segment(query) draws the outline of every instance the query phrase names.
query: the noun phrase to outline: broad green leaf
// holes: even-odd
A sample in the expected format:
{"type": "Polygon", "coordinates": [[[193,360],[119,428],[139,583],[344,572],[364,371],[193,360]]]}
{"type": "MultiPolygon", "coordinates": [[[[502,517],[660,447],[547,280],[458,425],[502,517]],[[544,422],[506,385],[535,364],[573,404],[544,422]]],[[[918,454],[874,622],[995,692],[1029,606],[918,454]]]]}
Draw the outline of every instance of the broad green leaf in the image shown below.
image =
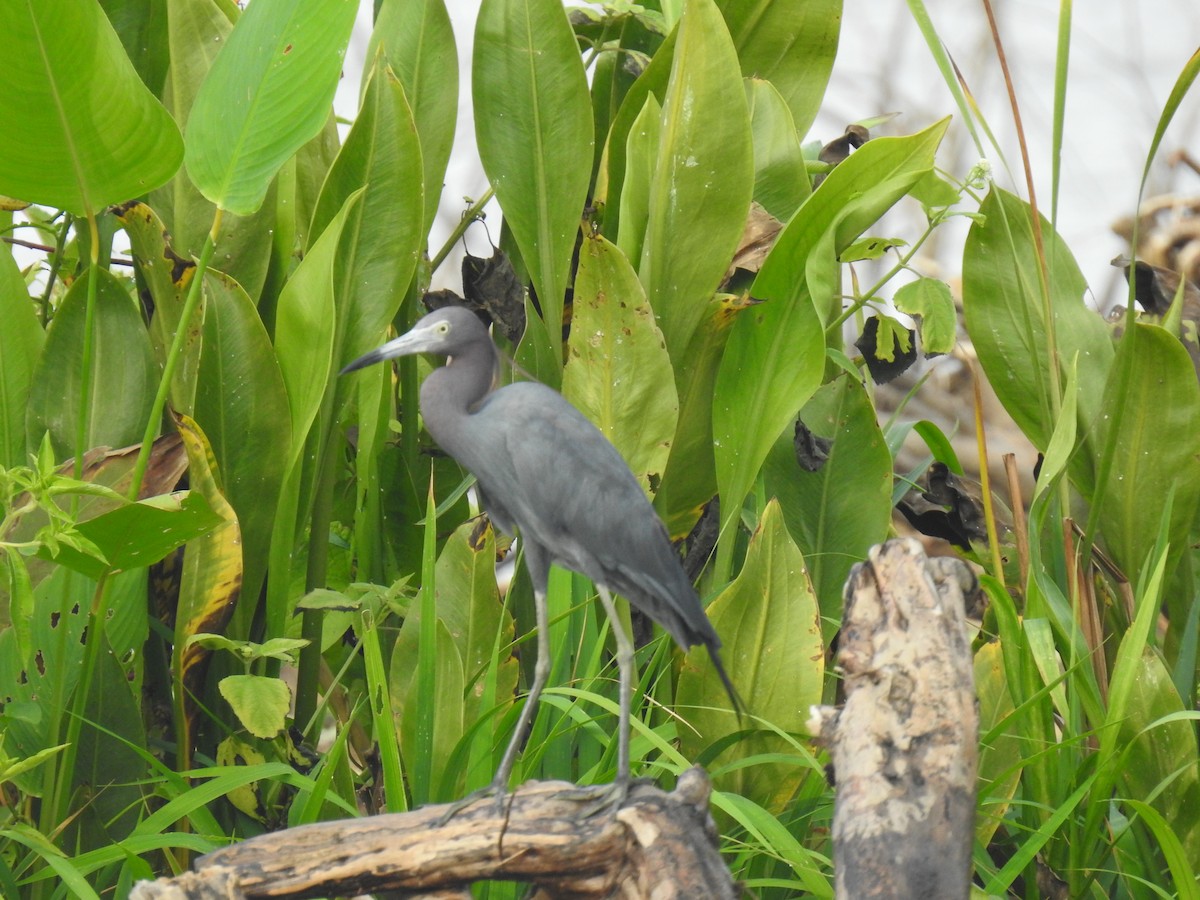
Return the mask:
{"type": "Polygon", "coordinates": [[[95,0],[12,0],[0,5],[0,55],[5,61],[3,86],[0,90],[0,119],[9,124],[0,135],[0,194],[66,210],[81,215],[146,193],[166,181],[178,169],[183,149],[180,133],[166,111],[140,80],[107,18],[95,0]],[[87,52],[80,51],[86,35],[87,52]]]}
{"type": "Polygon", "coordinates": [[[706,315],[708,301],[723,277],[743,233],[753,186],[753,157],[745,95],[732,42],[713,0],[689,0],[679,27],[667,91],[662,106],[659,149],[649,196],[649,213],[638,272],[678,373],[694,333],[706,315]]]}
{"type": "Polygon", "coordinates": [[[156,96],[161,95],[170,59],[167,37],[167,0],[100,0],[100,4],[117,34],[126,53],[146,87],[156,96]]]}
{"type": "MultiPolygon", "coordinates": [[[[489,528],[481,533],[475,521],[467,520],[448,540],[437,560],[436,595],[438,617],[454,640],[464,667],[465,691],[462,699],[468,724],[492,710],[479,706],[479,693],[484,674],[490,664],[497,644],[505,650],[514,638],[512,616],[503,608],[496,583],[495,566],[496,552],[494,532],[489,528]]],[[[511,697],[518,681],[518,659],[508,656],[500,662],[496,692],[498,697],[511,697]]]]}
{"type": "MultiPolygon", "coordinates": [[[[70,774],[74,789],[79,792],[76,808],[78,813],[61,839],[80,852],[107,846],[126,837],[137,824],[145,798],[143,784],[146,768],[139,751],[146,741],[139,708],[123,669],[111,647],[102,646],[90,683],[80,686],[88,691],[74,769],[70,774]]],[[[88,638],[104,640],[103,635],[88,638]]]]}
{"type": "Polygon", "coordinates": [[[752,296],[765,302],[740,315],[734,324],[717,377],[713,406],[716,468],[725,524],[737,520],[743,501],[771,447],[818,386],[824,369],[824,333],[817,309],[840,309],[836,256],[904,195],[933,165],[933,154],[948,124],[945,119],[912,136],[873,139],[834,169],[778,236],[751,289],[752,296]]]}
{"type": "Polygon", "coordinates": [[[279,678],[247,674],[227,676],[219,682],[220,693],[230,705],[238,719],[250,734],[265,740],[273,738],[284,728],[291,699],[291,694],[287,684],[279,678]]]}
{"type": "Polygon", "coordinates": [[[893,302],[898,310],[907,314],[920,317],[919,326],[922,352],[928,355],[949,353],[953,350],[957,337],[957,316],[954,302],[949,285],[937,279],[922,277],[899,288],[894,295],[893,302]]]}
{"type": "Polygon", "coordinates": [[[642,111],[648,97],[653,95],[660,106],[666,95],[667,84],[671,73],[676,31],[672,31],[654,55],[647,67],[629,88],[611,124],[603,150],[594,193],[594,202],[605,207],[605,228],[608,233],[619,232],[619,218],[620,200],[626,175],[626,158],[628,135],[635,121],[642,111]]]}
{"type": "Polygon", "coordinates": [[[593,152],[593,129],[588,88],[578,47],[560,0],[484,0],[477,21],[472,75],[476,133],[481,160],[531,278],[556,357],[560,355],[563,305],[573,248],[589,185],[593,152]]]}
{"type": "MultiPolygon", "coordinates": [[[[164,361],[179,323],[187,291],[196,268],[195,263],[180,256],[171,245],[170,234],[153,210],[141,202],[120,206],[116,212],[129,240],[134,258],[154,304],[154,313],[149,330],[156,357],[160,364],[164,361]]],[[[172,409],[183,414],[191,414],[194,407],[199,356],[201,351],[201,329],[192,328],[185,339],[169,395],[172,409]]]]}
{"type": "Polygon", "coordinates": [[[188,732],[188,740],[180,742],[189,749],[201,708],[195,699],[203,696],[207,659],[212,651],[189,640],[195,633],[222,633],[232,614],[243,584],[243,565],[241,531],[235,512],[219,489],[216,479],[216,460],[205,436],[194,421],[182,415],[176,422],[188,454],[190,483],[193,494],[204,498],[219,523],[189,544],[185,555],[175,622],[172,658],[172,672],[177,688],[186,691],[182,705],[187,722],[176,722],[177,727],[188,732]]]}
{"type": "Polygon", "coordinates": [[[661,486],[655,496],[655,507],[664,521],[672,538],[682,538],[688,534],[717,490],[714,450],[712,397],[719,364],[735,318],[750,304],[749,298],[718,295],[708,303],[707,317],[696,331],[685,358],[683,372],[677,374],[676,384],[680,386],[678,424],[661,486]]]}
{"type": "MultiPolygon", "coordinates": [[[[458,82],[457,51],[450,19],[443,0],[386,0],[379,8],[366,56],[367,60],[373,60],[379,51],[403,86],[420,139],[421,162],[424,174],[424,196],[431,199],[440,196],[454,135],[458,104],[458,82]]],[[[428,201],[425,205],[423,234],[427,233],[437,213],[437,204],[428,201]]],[[[364,85],[369,72],[369,67],[364,73],[364,85]]]]}
{"type": "MultiPolygon", "coordinates": [[[[339,367],[382,343],[386,328],[396,314],[405,288],[414,272],[424,241],[422,152],[411,112],[401,84],[387,68],[377,68],[369,81],[358,116],[328,174],[316,207],[310,239],[321,234],[352,193],[361,190],[361,199],[346,216],[334,277],[338,324],[338,346],[333,350],[339,367]]],[[[336,382],[349,388],[348,381],[336,382]]]]}
{"type": "Polygon", "coordinates": [[[816,436],[831,440],[828,459],[816,473],[803,470],[797,462],[792,432],[786,431],[780,436],[764,464],[763,477],[767,496],[778,498],[790,534],[806,558],[810,578],[820,604],[825,637],[831,639],[841,618],[843,586],[853,564],[866,558],[868,548],[886,539],[891,520],[892,461],[869,398],[861,382],[844,375],[821,387],[801,411],[800,419],[816,436]]]}
{"type": "Polygon", "coordinates": [[[49,431],[58,459],[72,456],[81,392],[88,277],[97,278],[93,331],[91,391],[85,448],[124,447],[140,441],[157,385],[158,373],[153,358],[150,341],[139,312],[125,285],[104,269],[90,269],[70,288],[49,328],[30,393],[26,424],[29,441],[36,447],[43,433],[49,431]]]}
{"type": "Polygon", "coordinates": [[[209,272],[205,278],[208,295],[194,416],[210,445],[219,470],[220,490],[235,512],[239,524],[244,572],[244,596],[257,597],[264,572],[275,513],[292,437],[287,393],[272,346],[252,301],[235,282],[219,273],[209,272]]]}
{"type": "Polygon", "coordinates": [[[1100,531],[1106,547],[1131,582],[1136,582],[1158,535],[1163,499],[1174,490],[1169,535],[1171,549],[1168,576],[1188,544],[1200,497],[1200,387],[1186,349],[1165,328],[1135,323],[1119,342],[1101,404],[1095,444],[1109,458],[1099,512],[1100,531]]]}
{"type": "MultiPolygon", "coordinates": [[[[464,692],[466,687],[463,662],[459,649],[443,621],[437,619],[436,626],[434,696],[417,699],[411,695],[418,691],[418,681],[414,678],[409,686],[409,693],[399,714],[400,722],[399,730],[401,751],[409,766],[414,766],[414,755],[425,750],[419,734],[418,712],[422,702],[430,704],[432,708],[432,730],[427,771],[429,776],[428,799],[450,801],[453,796],[437,797],[434,786],[443,783],[445,768],[464,732],[464,692]]],[[[392,668],[396,669],[400,662],[393,653],[392,668]]],[[[393,699],[397,695],[394,681],[391,686],[393,699]]]]}
{"type": "MultiPolygon", "coordinates": [[[[221,521],[201,495],[191,492],[162,495],[122,506],[81,523],[77,526],[79,533],[93,544],[104,556],[101,560],[65,545],[52,558],[58,563],[93,578],[98,578],[107,570],[120,572],[145,567],[159,561],[177,547],[212,530],[221,521]]],[[[51,558],[50,552],[43,548],[37,552],[41,558],[51,558]]]]}
{"type": "Polygon", "coordinates": [[[650,94],[628,133],[626,153],[625,178],[620,197],[620,225],[617,243],[627,260],[640,260],[647,221],[649,196],[658,149],[660,145],[661,108],[654,95],[650,94]]]}
{"type": "Polygon", "coordinates": [[[1125,716],[1119,723],[1117,746],[1123,750],[1120,764],[1126,796],[1149,803],[1165,818],[1184,847],[1189,863],[1194,870],[1200,871],[1200,760],[1194,724],[1178,717],[1186,709],[1174,687],[1170,673],[1157,652],[1148,647],[1138,656],[1129,660],[1139,668],[1133,679],[1125,716]]]}
{"type": "MultiPolygon", "coordinates": [[[[749,728],[758,718],[785,732],[804,732],[810,706],[820,702],[824,672],[824,651],[816,599],[806,575],[804,557],[788,535],[778,502],[771,500],[749,545],[742,573],[709,605],[707,613],[723,642],[723,661],[747,706],[749,728]]],[[[691,760],[740,727],[706,652],[699,646],[688,652],[679,679],[675,706],[691,727],[680,728],[681,750],[691,760]]],[[[778,813],[807,772],[792,765],[766,764],[733,771],[715,780],[717,788],[736,792],[778,813]]],[[[746,739],[717,758],[728,761],[756,753],[787,752],[789,746],[781,737],[759,735],[746,739]]]]}
{"type": "Polygon", "coordinates": [[[734,43],[743,75],[767,80],[778,90],[788,104],[798,135],[805,135],[813,123],[824,96],[837,51],[842,14],[842,0],[753,0],[749,2],[722,0],[720,5],[734,43]]]}
{"type": "Polygon", "coordinates": [[[258,211],[279,167],[324,127],[340,74],[345,48],[358,6],[353,0],[259,0],[247,8],[214,61],[191,107],[186,129],[185,162],[189,176],[202,194],[216,205],[240,216],[258,211]]]}
{"type": "Polygon", "coordinates": [[[336,315],[334,289],[334,276],[344,225],[362,198],[363,190],[359,189],[350,195],[287,283],[279,298],[275,338],[275,351],[288,395],[292,437],[288,469],[294,467],[299,459],[333,370],[336,315]]]}
{"type": "MultiPolygon", "coordinates": [[[[1009,414],[1035,446],[1044,451],[1054,427],[1048,367],[1056,357],[1060,368],[1078,354],[1080,434],[1089,445],[1114,350],[1107,326],[1084,302],[1086,284],[1068,248],[1045,220],[1040,221],[1048,267],[1047,273],[1057,341],[1057,358],[1047,343],[1047,331],[1029,206],[1013,195],[994,187],[980,207],[981,218],[972,225],[963,251],[963,319],[989,382],[1009,414]]],[[[1071,471],[1087,490],[1092,478],[1087,457],[1076,454],[1071,471]]]]}
{"type": "MultiPolygon", "coordinates": [[[[218,52],[224,45],[241,10],[231,0],[167,0],[170,67],[164,91],[164,102],[181,128],[185,128],[196,96],[218,52]]],[[[216,241],[218,249],[209,265],[231,276],[254,298],[258,297],[267,274],[276,214],[270,195],[261,208],[249,216],[224,214],[216,241]]],[[[169,182],[151,194],[150,204],[169,230],[168,244],[186,260],[198,257],[212,226],[216,207],[199,192],[182,167],[169,182]]],[[[177,411],[188,411],[190,404],[176,407],[177,411]]]]}
{"type": "MultiPolygon", "coordinates": [[[[1151,805],[1135,800],[1127,800],[1126,803],[1133,812],[1140,816],[1159,844],[1174,882],[1173,886],[1178,893],[1174,895],[1182,900],[1197,900],[1200,896],[1200,881],[1197,877],[1194,849],[1189,855],[1189,848],[1184,845],[1176,828],[1176,823],[1163,816],[1151,805]]],[[[1142,886],[1138,881],[1132,883],[1142,886]]]]}
{"type": "Polygon", "coordinates": [[[37,318],[32,300],[11,254],[6,250],[0,253],[0,320],[5,323],[0,332],[0,467],[13,467],[28,464],[26,438],[26,413],[35,370],[46,336],[37,318]]]}
{"type": "Polygon", "coordinates": [[[788,221],[800,205],[811,193],[811,184],[793,117],[784,99],[772,84],[759,78],[748,78],[745,83],[752,135],[755,176],[753,198],[773,216],[783,222],[788,221]]]}
{"type": "MultiPolygon", "coordinates": [[[[504,651],[511,645],[514,627],[512,617],[501,605],[495,577],[495,536],[490,529],[478,536],[475,522],[469,521],[458,528],[446,543],[436,562],[435,601],[438,620],[453,640],[463,690],[456,702],[468,727],[482,716],[491,715],[494,710],[480,706],[482,682],[497,645],[504,651]]],[[[414,608],[406,619],[395,641],[389,684],[398,709],[407,710],[413,703],[411,692],[415,689],[420,620],[420,612],[414,608]]],[[[496,697],[511,698],[517,684],[518,664],[516,657],[509,655],[500,662],[496,690],[496,697]]],[[[486,730],[490,755],[491,729],[486,730]]]]}
{"type": "Polygon", "coordinates": [[[1014,706],[1006,681],[1002,649],[1000,642],[992,641],[979,648],[974,658],[974,685],[979,702],[980,732],[981,740],[978,765],[980,809],[976,824],[976,838],[982,846],[987,846],[1004,819],[1020,780],[1024,743],[1030,736],[1018,733],[1021,719],[1013,714],[1014,706]]]}
{"type": "Polygon", "coordinates": [[[598,235],[584,238],[580,249],[567,362],[563,377],[563,395],[593,421],[620,452],[648,494],[660,483],[675,432],[678,412],[672,369],[661,335],[637,277],[621,250],[598,235]]]}

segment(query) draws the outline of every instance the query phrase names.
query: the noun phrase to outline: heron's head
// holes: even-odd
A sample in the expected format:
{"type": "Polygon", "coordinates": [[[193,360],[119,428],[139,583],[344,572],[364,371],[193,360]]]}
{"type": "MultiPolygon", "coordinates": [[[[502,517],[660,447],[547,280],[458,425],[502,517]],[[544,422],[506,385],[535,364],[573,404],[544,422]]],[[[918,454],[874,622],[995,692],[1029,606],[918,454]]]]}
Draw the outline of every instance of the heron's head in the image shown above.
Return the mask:
{"type": "Polygon", "coordinates": [[[428,314],[421,319],[406,333],[358,358],[343,368],[340,374],[344,374],[384,360],[407,355],[426,353],[448,356],[460,355],[467,346],[480,340],[491,342],[486,328],[474,313],[462,307],[446,307],[428,314]]]}

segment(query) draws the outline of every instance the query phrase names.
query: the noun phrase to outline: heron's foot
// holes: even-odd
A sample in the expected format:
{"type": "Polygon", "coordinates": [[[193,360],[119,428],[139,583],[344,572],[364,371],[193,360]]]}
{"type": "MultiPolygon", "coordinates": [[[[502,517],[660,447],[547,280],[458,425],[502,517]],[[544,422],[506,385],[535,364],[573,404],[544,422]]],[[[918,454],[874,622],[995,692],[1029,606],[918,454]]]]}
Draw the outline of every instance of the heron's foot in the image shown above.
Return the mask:
{"type": "Polygon", "coordinates": [[[473,792],[449,805],[446,811],[437,822],[437,827],[443,827],[465,809],[480,802],[490,800],[495,803],[495,813],[497,817],[506,818],[508,805],[512,797],[505,784],[494,782],[473,792]]]}
{"type": "Polygon", "coordinates": [[[592,804],[593,808],[586,811],[584,816],[614,815],[625,804],[631,788],[635,785],[643,784],[650,785],[654,784],[653,779],[647,778],[632,779],[628,777],[615,779],[612,783],[577,787],[562,794],[565,798],[584,803],[592,804]]]}

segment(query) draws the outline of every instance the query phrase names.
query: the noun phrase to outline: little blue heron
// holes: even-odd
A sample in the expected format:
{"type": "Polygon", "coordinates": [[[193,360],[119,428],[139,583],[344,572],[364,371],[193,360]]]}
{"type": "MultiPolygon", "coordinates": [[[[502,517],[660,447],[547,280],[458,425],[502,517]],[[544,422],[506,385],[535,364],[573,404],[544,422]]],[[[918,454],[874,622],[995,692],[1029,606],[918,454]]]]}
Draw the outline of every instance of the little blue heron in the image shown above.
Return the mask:
{"type": "Polygon", "coordinates": [[[738,713],[742,706],[718,654],[721,643],[680,563],[666,530],[621,455],[601,432],[558,392],[538,382],[517,382],[494,391],[501,359],[484,325],[471,310],[450,306],[425,315],[410,331],[347,365],[342,373],[390,358],[426,352],[446,357],[448,362],[425,378],[418,395],[426,429],[444,450],[475,476],[482,504],[497,527],[520,537],[534,590],[537,631],[537,658],[528,698],[491,786],[497,793],[506,790],[514,760],[550,670],[546,596],[551,563],[588,576],[595,585],[615,635],[620,686],[617,785],[624,788],[630,780],[629,727],[634,648],[617,617],[609,591],[617,592],[663,627],[683,649],[703,643],[738,713]]]}

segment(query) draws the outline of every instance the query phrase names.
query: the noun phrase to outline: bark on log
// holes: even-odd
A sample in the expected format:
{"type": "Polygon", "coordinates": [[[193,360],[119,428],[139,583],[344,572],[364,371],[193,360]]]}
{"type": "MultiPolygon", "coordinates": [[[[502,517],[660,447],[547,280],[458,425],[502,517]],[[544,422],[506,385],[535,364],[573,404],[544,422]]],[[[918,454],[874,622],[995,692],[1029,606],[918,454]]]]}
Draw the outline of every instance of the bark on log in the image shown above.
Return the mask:
{"type": "Polygon", "coordinates": [[[198,858],[194,873],[137,885],[131,900],[237,900],[256,897],[315,897],[391,890],[422,898],[470,897],[467,886],[479,880],[514,880],[536,885],[537,897],[588,900],[595,898],[733,898],[739,895],[717,851],[717,833],[708,809],[711,785],[702,769],[694,768],[682,774],[670,795],[647,783],[634,783],[620,809],[606,808],[603,801],[581,795],[589,790],[561,782],[528,782],[501,800],[489,797],[472,802],[440,825],[450,806],[431,806],[407,813],[307,825],[257,837],[198,858]]]}
{"type": "Polygon", "coordinates": [[[916,540],[895,540],[876,547],[848,578],[838,660],[845,675],[845,704],[841,709],[813,708],[812,733],[830,749],[836,785],[833,833],[837,898],[916,898],[956,900],[969,897],[977,763],[978,712],[973,686],[973,660],[964,625],[964,597],[977,590],[976,580],[964,563],[950,558],[927,558],[916,540]]]}

